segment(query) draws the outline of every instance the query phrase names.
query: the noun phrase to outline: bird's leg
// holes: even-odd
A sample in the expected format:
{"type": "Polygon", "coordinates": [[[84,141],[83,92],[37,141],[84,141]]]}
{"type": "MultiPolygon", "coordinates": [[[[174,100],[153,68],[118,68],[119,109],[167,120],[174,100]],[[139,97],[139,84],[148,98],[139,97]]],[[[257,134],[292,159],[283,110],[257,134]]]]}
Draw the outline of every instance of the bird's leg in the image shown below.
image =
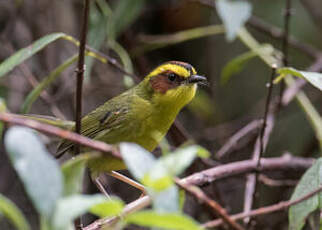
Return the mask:
{"type": "Polygon", "coordinates": [[[112,171],[108,174],[111,176],[132,186],[133,187],[137,188],[138,189],[142,192],[141,197],[145,195],[146,195],[146,188],[141,184],[121,174],[115,171],[112,171]]]}
{"type": "Polygon", "coordinates": [[[103,194],[110,199],[111,199],[110,195],[108,193],[101,182],[100,183],[99,176],[99,175],[95,177],[92,177],[92,180],[93,182],[102,194],[103,194]]]}

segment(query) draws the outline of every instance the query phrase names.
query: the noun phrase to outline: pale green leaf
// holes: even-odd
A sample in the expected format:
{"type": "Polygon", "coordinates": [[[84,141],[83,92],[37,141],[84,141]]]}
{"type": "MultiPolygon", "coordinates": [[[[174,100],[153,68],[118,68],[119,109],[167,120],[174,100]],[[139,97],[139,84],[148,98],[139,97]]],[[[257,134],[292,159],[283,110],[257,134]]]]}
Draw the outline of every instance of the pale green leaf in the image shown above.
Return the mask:
{"type": "MultiPolygon", "coordinates": [[[[7,110],[6,103],[4,99],[0,97],[0,112],[5,112],[7,110]]],[[[0,141],[2,138],[3,126],[3,122],[0,122],[0,141]]]]}
{"type": "Polygon", "coordinates": [[[61,167],[64,179],[64,193],[63,191],[64,196],[67,196],[82,192],[82,186],[84,170],[87,162],[90,159],[96,157],[95,152],[88,152],[90,153],[85,153],[72,158],[64,163],[61,167]]]}
{"type": "Polygon", "coordinates": [[[114,216],[119,215],[124,207],[124,205],[123,201],[117,198],[112,198],[114,199],[109,199],[108,201],[95,205],[94,206],[90,208],[90,212],[102,218],[105,217],[114,216]]]}
{"type": "Polygon", "coordinates": [[[226,30],[226,36],[227,40],[231,41],[235,39],[237,34],[241,28],[249,18],[251,15],[252,6],[249,2],[242,0],[235,1],[231,0],[216,0],[215,3],[217,11],[225,26],[226,30]]]}
{"type": "Polygon", "coordinates": [[[49,153],[35,132],[28,128],[15,126],[9,129],[6,134],[4,140],[6,149],[9,155],[9,157],[14,167],[23,183],[27,193],[39,213],[47,217],[52,215],[56,202],[62,194],[62,175],[58,164],[54,158],[49,153]]]}
{"type": "Polygon", "coordinates": [[[227,83],[231,77],[232,75],[240,73],[243,69],[248,61],[257,56],[257,53],[253,52],[254,51],[250,51],[236,57],[228,62],[224,67],[222,70],[221,75],[221,84],[223,85],[227,83]]]}
{"type": "Polygon", "coordinates": [[[322,91],[322,73],[314,72],[300,71],[295,69],[291,67],[286,67],[284,68],[279,68],[277,72],[281,75],[273,82],[276,83],[279,81],[279,80],[288,75],[291,75],[302,78],[306,80],[311,84],[317,88],[321,91],[322,91]]]}
{"type": "Polygon", "coordinates": [[[0,77],[4,76],[6,74],[10,71],[16,66],[20,64],[27,59],[42,49],[49,44],[55,41],[56,40],[66,36],[64,33],[53,33],[48,35],[47,35],[35,41],[35,42],[28,46],[16,52],[15,53],[0,64],[0,77]]]}
{"type": "Polygon", "coordinates": [[[238,56],[233,59],[228,63],[226,64],[221,73],[221,84],[226,84],[229,80],[231,76],[238,73],[242,71],[244,67],[247,63],[249,61],[253,58],[260,55],[266,56],[273,55],[275,51],[273,46],[269,44],[264,44],[253,50],[249,51],[238,56]]]}
{"type": "Polygon", "coordinates": [[[196,145],[180,148],[169,154],[159,159],[156,164],[151,171],[150,174],[152,178],[157,178],[158,171],[158,167],[165,168],[167,173],[173,176],[181,174],[188,166],[190,166],[194,159],[198,156],[200,156],[205,158],[209,156],[209,152],[205,149],[201,147],[196,145]],[[161,164],[163,166],[158,166],[161,164]]]}
{"type": "Polygon", "coordinates": [[[161,191],[148,190],[148,192],[152,199],[153,209],[158,212],[164,212],[162,213],[169,212],[173,212],[171,213],[179,212],[180,210],[179,197],[179,193],[178,189],[176,185],[172,184],[172,186],[169,186],[161,191]]]}
{"type": "Polygon", "coordinates": [[[29,230],[31,229],[29,224],[23,214],[14,203],[7,198],[0,194],[0,219],[2,215],[8,219],[9,219],[13,226],[18,230],[29,230]]]}
{"type": "Polygon", "coordinates": [[[154,165],[156,161],[152,154],[150,153],[142,147],[136,144],[132,143],[121,143],[120,146],[120,151],[123,158],[129,170],[132,174],[137,180],[142,180],[144,176],[154,165]]]}
{"type": "Polygon", "coordinates": [[[170,229],[183,230],[199,230],[203,229],[198,223],[191,218],[182,214],[174,213],[160,213],[152,211],[143,211],[135,213],[129,215],[125,218],[125,222],[142,226],[147,227],[154,227],[170,229]]]}
{"type": "MultiPolygon", "coordinates": [[[[319,208],[322,209],[322,192],[300,203],[293,206],[289,209],[289,230],[299,230],[303,228],[306,219],[310,213],[319,208]]],[[[322,158],[319,158],[312,167],[308,169],[302,177],[299,183],[296,187],[294,192],[290,200],[295,200],[319,188],[322,184],[322,158]]]]}
{"type": "Polygon", "coordinates": [[[58,201],[54,214],[52,218],[52,224],[55,229],[60,230],[64,230],[68,228],[73,220],[77,217],[85,213],[89,210],[96,205],[101,204],[108,202],[109,202],[108,198],[102,195],[98,194],[99,195],[74,195],[67,197],[62,198],[58,201]]]}

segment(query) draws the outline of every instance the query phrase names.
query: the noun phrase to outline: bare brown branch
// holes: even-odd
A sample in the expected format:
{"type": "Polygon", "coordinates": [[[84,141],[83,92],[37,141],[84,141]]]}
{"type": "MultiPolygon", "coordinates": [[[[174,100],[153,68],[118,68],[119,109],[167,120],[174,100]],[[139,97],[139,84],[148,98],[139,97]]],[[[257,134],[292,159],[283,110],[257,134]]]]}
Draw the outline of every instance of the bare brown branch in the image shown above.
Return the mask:
{"type": "Polygon", "coordinates": [[[234,135],[230,137],[226,143],[220,148],[216,154],[216,158],[220,159],[221,158],[230,150],[234,148],[238,141],[249,134],[250,133],[258,128],[262,124],[261,120],[253,120],[235,133],[234,135]]]}
{"type": "MultiPolygon", "coordinates": [[[[291,206],[295,205],[303,201],[308,199],[322,191],[322,186],[319,187],[319,188],[295,200],[291,201],[292,200],[287,201],[283,201],[273,205],[260,208],[251,211],[247,213],[241,213],[230,216],[234,220],[244,219],[242,218],[257,216],[266,214],[287,209],[291,206]]],[[[206,223],[202,226],[206,228],[211,228],[216,227],[224,223],[221,219],[217,219],[219,220],[214,220],[206,223]]]]}
{"type": "Polygon", "coordinates": [[[268,186],[276,187],[279,186],[296,186],[298,182],[298,180],[286,180],[288,179],[283,180],[279,180],[273,179],[263,174],[261,174],[258,176],[258,180],[264,184],[268,186]]]}
{"type": "Polygon", "coordinates": [[[178,179],[176,179],[176,184],[192,195],[199,201],[203,203],[207,206],[211,208],[218,216],[222,218],[222,220],[228,224],[232,229],[236,229],[240,230],[244,229],[242,226],[230,218],[226,211],[220,204],[213,200],[205,194],[202,190],[195,186],[187,185],[183,183],[178,179]]]}
{"type": "MultiPolygon", "coordinates": [[[[255,16],[252,16],[248,22],[248,25],[254,28],[263,33],[267,34],[272,37],[278,39],[283,39],[284,37],[284,32],[279,28],[270,24],[255,16]]],[[[301,42],[297,40],[297,39],[291,36],[290,36],[288,40],[290,45],[304,53],[310,57],[314,59],[318,58],[321,55],[321,51],[307,43],[301,42]]]]}
{"type": "Polygon", "coordinates": [[[271,158],[262,158],[260,161],[260,166],[261,167],[257,168],[257,162],[253,160],[247,160],[230,163],[222,165],[198,172],[191,175],[182,179],[184,183],[201,186],[211,183],[217,180],[232,176],[234,176],[256,171],[257,170],[260,172],[277,170],[277,171],[300,170],[304,170],[311,166],[315,159],[306,158],[294,157],[289,154],[285,154],[281,157],[271,158]]]}
{"type": "Polygon", "coordinates": [[[104,153],[108,153],[114,156],[114,157],[121,158],[121,156],[116,147],[107,144],[103,142],[97,141],[91,139],[73,132],[59,128],[29,119],[23,118],[18,115],[7,113],[0,113],[0,120],[11,124],[25,126],[37,130],[41,132],[59,137],[81,145],[86,146],[104,153]]]}

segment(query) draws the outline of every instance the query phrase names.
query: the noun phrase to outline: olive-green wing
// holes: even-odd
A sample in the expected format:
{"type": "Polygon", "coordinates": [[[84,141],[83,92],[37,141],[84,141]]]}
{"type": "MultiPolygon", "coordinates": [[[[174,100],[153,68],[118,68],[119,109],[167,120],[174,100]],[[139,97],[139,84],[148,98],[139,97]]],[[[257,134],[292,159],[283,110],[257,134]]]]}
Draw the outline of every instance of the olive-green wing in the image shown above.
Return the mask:
{"type": "MultiPolygon", "coordinates": [[[[89,114],[82,118],[82,127],[81,134],[88,137],[95,140],[97,136],[104,132],[105,133],[117,126],[126,118],[129,108],[123,104],[122,106],[111,103],[106,103],[95,110],[89,114]]],[[[72,142],[65,140],[59,144],[57,151],[56,157],[59,157],[66,152],[72,149],[74,145],[72,142]]]]}

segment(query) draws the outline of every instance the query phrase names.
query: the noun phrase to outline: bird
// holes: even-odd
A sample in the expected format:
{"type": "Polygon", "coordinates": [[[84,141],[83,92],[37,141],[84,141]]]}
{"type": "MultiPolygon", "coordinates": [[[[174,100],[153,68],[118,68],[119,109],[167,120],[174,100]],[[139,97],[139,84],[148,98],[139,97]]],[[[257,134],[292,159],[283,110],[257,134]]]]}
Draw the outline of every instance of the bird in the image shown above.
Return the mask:
{"type": "MultiPolygon", "coordinates": [[[[140,83],[117,96],[109,100],[86,115],[81,120],[81,135],[110,144],[117,144],[121,142],[133,142],[152,152],[168,131],[181,109],[193,99],[196,93],[198,85],[204,85],[208,82],[206,77],[198,75],[194,67],[188,63],[179,61],[169,61],[158,66],[149,73],[140,83]]],[[[121,170],[126,168],[123,161],[112,156],[104,156],[90,160],[87,165],[95,176],[102,172],[108,172],[121,170]]],[[[57,149],[57,157],[72,150],[74,145],[73,143],[67,140],[62,140],[57,149]]],[[[71,131],[75,131],[75,124],[72,122],[65,122],[71,131]]],[[[47,123],[55,124],[56,121],[47,121],[47,123]]],[[[81,152],[89,151],[91,150],[83,148],[81,152]]],[[[38,120],[43,121],[47,119],[40,118],[38,120]]]]}

